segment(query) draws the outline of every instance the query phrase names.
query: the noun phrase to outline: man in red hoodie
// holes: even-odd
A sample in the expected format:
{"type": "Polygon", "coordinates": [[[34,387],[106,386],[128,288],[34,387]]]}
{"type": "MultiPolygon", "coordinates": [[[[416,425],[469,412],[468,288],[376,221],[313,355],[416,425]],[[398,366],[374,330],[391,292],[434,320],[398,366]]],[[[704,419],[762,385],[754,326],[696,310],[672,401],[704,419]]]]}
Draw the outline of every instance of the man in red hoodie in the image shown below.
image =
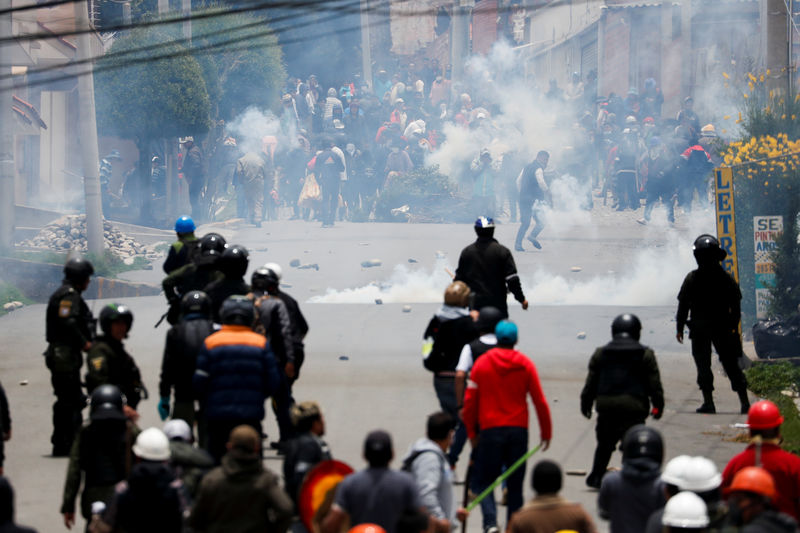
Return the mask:
{"type": "MultiPolygon", "coordinates": [[[[513,349],[518,339],[517,325],[504,319],[496,325],[497,347],[488,351],[477,360],[471,371],[464,401],[463,420],[469,438],[475,450],[475,473],[478,477],[478,486],[482,490],[489,486],[501,472],[504,465],[510,465],[526,453],[528,446],[528,417],[527,394],[531,396],[539,420],[542,449],[548,448],[552,433],[550,411],[541,387],[535,366],[527,356],[513,349]]],[[[525,466],[523,465],[507,479],[507,520],[522,506],[525,466]]],[[[494,533],[498,532],[496,507],[492,498],[487,498],[482,501],[483,527],[485,533],[494,533]]]]}

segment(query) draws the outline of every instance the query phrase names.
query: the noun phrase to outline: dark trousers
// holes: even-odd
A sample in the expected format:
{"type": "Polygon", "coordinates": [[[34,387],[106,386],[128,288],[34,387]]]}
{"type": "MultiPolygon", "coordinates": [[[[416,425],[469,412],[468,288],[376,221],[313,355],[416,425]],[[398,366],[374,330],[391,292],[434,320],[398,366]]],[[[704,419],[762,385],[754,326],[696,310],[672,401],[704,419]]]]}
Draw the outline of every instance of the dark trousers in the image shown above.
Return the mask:
{"type": "Polygon", "coordinates": [[[450,415],[456,423],[455,433],[449,449],[447,455],[450,465],[455,465],[466,442],[467,435],[465,426],[461,421],[458,412],[458,401],[455,394],[455,377],[434,375],[433,380],[434,388],[442,410],[450,415]]]}
{"type": "Polygon", "coordinates": [[[702,391],[714,391],[713,383],[714,379],[711,367],[711,349],[712,343],[731,383],[731,387],[734,392],[746,391],[747,381],[739,365],[739,359],[742,355],[741,341],[737,332],[719,329],[708,331],[691,330],[692,355],[697,369],[697,384],[702,391]]]}
{"type": "Polygon", "coordinates": [[[290,409],[295,402],[292,395],[292,380],[290,380],[283,374],[279,389],[273,397],[271,403],[279,428],[279,441],[283,442],[287,442],[295,436],[295,429],[291,420],[290,409]]]}
{"type": "MultiPolygon", "coordinates": [[[[528,428],[507,426],[485,429],[481,429],[476,454],[476,472],[480,489],[484,490],[502,473],[504,465],[512,465],[527,452],[528,442],[528,428]]],[[[523,484],[526,466],[524,463],[507,478],[507,524],[510,520],[512,515],[523,505],[523,484]]],[[[481,505],[484,529],[497,525],[497,518],[496,507],[493,500],[485,498],[486,505],[481,505]]]]}
{"type": "Polygon", "coordinates": [[[533,218],[535,225],[529,236],[530,239],[535,239],[541,232],[544,228],[543,211],[541,207],[541,203],[537,205],[533,203],[520,201],[519,205],[520,211],[520,225],[516,237],[516,244],[521,246],[525,234],[530,226],[531,218],[533,218]]]}
{"type": "MultiPolygon", "coordinates": [[[[214,460],[216,464],[220,464],[222,456],[228,451],[226,445],[229,440],[230,434],[233,429],[240,425],[247,425],[253,427],[261,437],[262,433],[261,420],[226,420],[207,420],[208,436],[207,450],[214,460]]],[[[259,454],[263,456],[263,447],[259,445],[259,454]]]]}
{"type": "Polygon", "coordinates": [[[339,179],[334,180],[326,180],[320,183],[322,199],[322,223],[333,225],[338,206],[339,190],[339,179]]]}
{"type": "Polygon", "coordinates": [[[82,410],[86,404],[86,398],[82,391],[79,370],[70,372],[57,372],[51,371],[51,381],[56,399],[53,405],[53,432],[51,438],[54,453],[63,454],[69,454],[75,436],[82,425],[82,410]]]}
{"type": "Polygon", "coordinates": [[[647,184],[646,204],[644,212],[644,219],[649,221],[653,209],[656,203],[661,199],[667,209],[669,223],[675,221],[674,210],[674,202],[673,197],[674,189],[669,182],[663,182],[660,180],[653,180],[647,184]]]}
{"type": "Polygon", "coordinates": [[[204,213],[202,201],[202,188],[197,186],[197,188],[190,186],[188,194],[192,212],[192,216],[195,221],[204,221],[204,213]]]}
{"type": "Polygon", "coordinates": [[[638,424],[643,424],[647,416],[646,412],[615,411],[598,413],[597,424],[595,428],[597,443],[590,477],[601,479],[605,473],[611,457],[618,444],[630,428],[638,424]]]}

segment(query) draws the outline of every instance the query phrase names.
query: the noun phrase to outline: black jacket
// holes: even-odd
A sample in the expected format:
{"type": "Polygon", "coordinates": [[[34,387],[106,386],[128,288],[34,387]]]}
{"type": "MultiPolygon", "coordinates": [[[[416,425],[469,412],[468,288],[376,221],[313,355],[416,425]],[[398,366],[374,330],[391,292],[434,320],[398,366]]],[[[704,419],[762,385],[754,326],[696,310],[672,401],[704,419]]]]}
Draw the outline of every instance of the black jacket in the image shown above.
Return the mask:
{"type": "Polygon", "coordinates": [[[283,471],[286,491],[293,501],[297,504],[300,489],[305,476],[314,466],[323,461],[331,459],[331,455],[326,443],[308,431],[289,441],[283,466],[283,471]]]}
{"type": "Polygon", "coordinates": [[[169,397],[173,387],[176,401],[190,401],[194,399],[192,381],[195,370],[196,358],[203,345],[203,341],[214,331],[212,321],[200,314],[192,314],[184,317],[182,321],[171,328],[167,333],[160,376],[159,391],[161,397],[169,397]]]}
{"type": "Polygon", "coordinates": [[[14,523],[14,513],[13,490],[8,480],[4,477],[0,476],[0,533],[36,533],[36,531],[30,528],[18,526],[14,523]]]}
{"type": "Polygon", "coordinates": [[[463,347],[478,336],[478,331],[474,320],[469,314],[463,315],[453,313],[451,307],[445,306],[432,318],[427,327],[423,337],[434,339],[432,350],[425,360],[424,367],[433,372],[454,371],[459,359],[463,347]]]}
{"type": "Polygon", "coordinates": [[[221,323],[220,310],[225,299],[233,295],[247,295],[250,291],[249,285],[241,278],[225,278],[212,282],[203,289],[211,300],[212,306],[212,317],[214,322],[221,323]]]}
{"type": "Polygon", "coordinates": [[[472,309],[479,309],[486,306],[496,307],[508,317],[508,310],[506,300],[507,292],[511,292],[517,301],[523,302],[525,298],[512,254],[509,249],[498,243],[493,237],[479,237],[476,241],[462,250],[456,271],[454,281],[461,281],[467,284],[473,293],[472,309]]]}
{"type": "Polygon", "coordinates": [[[596,400],[598,412],[640,412],[647,416],[651,401],[653,406],[663,411],[664,398],[660,375],[655,355],[651,349],[628,337],[618,336],[606,345],[596,350],[589,361],[589,370],[584,387],[581,393],[581,409],[584,413],[590,409],[596,400]]]}
{"type": "Polygon", "coordinates": [[[687,275],[682,285],[678,296],[679,304],[676,318],[677,324],[677,331],[682,333],[688,317],[691,321],[690,330],[695,331],[737,330],[742,310],[740,306],[741,293],[736,281],[726,272],[719,263],[706,267],[698,268],[687,275]]]}

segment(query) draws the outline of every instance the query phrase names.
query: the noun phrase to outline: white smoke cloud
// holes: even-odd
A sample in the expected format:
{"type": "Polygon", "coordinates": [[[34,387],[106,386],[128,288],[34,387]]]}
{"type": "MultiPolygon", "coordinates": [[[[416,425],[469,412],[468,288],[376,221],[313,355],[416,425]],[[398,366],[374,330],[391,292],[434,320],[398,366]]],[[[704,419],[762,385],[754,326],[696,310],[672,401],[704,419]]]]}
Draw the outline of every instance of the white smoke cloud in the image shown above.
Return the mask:
{"type": "Polygon", "coordinates": [[[288,140],[282,135],[279,119],[270,111],[262,111],[255,107],[249,107],[226,126],[227,130],[237,141],[237,145],[244,153],[261,151],[263,147],[263,138],[266,136],[275,136],[279,141],[284,140],[288,140]]]}
{"type": "MultiPolygon", "coordinates": [[[[535,305],[593,305],[660,306],[674,304],[678,290],[686,274],[696,266],[690,245],[700,233],[714,233],[714,216],[711,210],[694,211],[691,215],[679,217],[679,225],[673,228],[667,221],[665,209],[660,206],[654,210],[651,224],[641,228],[642,248],[633,253],[630,260],[619,258],[620,270],[585,279],[582,273],[561,274],[552,272],[547,266],[541,266],[532,273],[520,272],[522,284],[530,302],[535,305]]],[[[430,272],[422,268],[414,269],[402,264],[396,266],[388,281],[371,283],[365,286],[341,290],[328,289],[325,294],[311,298],[308,303],[373,303],[377,298],[386,303],[441,303],[445,289],[451,280],[445,269],[452,268],[445,260],[438,260],[430,272]]],[[[590,221],[587,231],[594,226],[590,221]]]]}

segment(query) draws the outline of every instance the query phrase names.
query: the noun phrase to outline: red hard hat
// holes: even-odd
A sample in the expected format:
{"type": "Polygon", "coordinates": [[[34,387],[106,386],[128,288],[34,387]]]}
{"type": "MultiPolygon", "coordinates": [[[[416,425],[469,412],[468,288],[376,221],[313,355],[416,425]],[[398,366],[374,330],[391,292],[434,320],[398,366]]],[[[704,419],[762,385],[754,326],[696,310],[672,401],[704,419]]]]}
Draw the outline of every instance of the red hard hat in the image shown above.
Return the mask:
{"type": "Polygon", "coordinates": [[[732,483],[725,491],[728,494],[739,491],[753,493],[761,495],[772,501],[776,495],[775,485],[772,476],[763,468],[753,466],[744,468],[734,475],[732,483]]]}
{"type": "Polygon", "coordinates": [[[386,533],[384,529],[380,526],[376,524],[370,523],[365,523],[354,526],[350,529],[348,533],[386,533]]]}
{"type": "Polygon", "coordinates": [[[771,429],[779,426],[783,423],[784,419],[781,415],[779,409],[776,404],[768,400],[762,400],[753,404],[749,409],[747,423],[750,428],[758,430],[771,429]]]}

